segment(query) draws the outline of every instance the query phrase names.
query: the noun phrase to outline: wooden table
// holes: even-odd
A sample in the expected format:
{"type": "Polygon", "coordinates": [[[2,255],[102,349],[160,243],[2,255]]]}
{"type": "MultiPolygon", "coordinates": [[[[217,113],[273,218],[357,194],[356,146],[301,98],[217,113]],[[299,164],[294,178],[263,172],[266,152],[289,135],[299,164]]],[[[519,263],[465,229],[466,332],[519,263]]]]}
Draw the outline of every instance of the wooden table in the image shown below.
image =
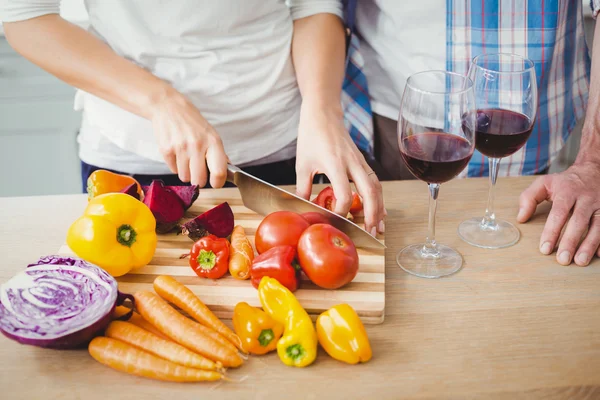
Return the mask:
{"type": "MultiPolygon", "coordinates": [[[[351,366],[336,362],[321,351],[315,363],[305,370],[285,367],[274,354],[261,358],[253,358],[232,376],[247,379],[240,383],[170,384],[129,376],[112,370],[96,362],[84,351],[54,351],[19,345],[0,337],[0,399],[144,399],[316,399],[479,398],[536,399],[600,399],[600,262],[596,258],[588,268],[560,266],[553,256],[542,256],[538,250],[539,237],[549,206],[542,206],[532,221],[519,227],[523,235],[518,245],[502,250],[481,250],[465,244],[457,237],[456,228],[461,220],[484,212],[487,184],[484,179],[467,179],[441,185],[437,223],[438,241],[457,248],[464,255],[465,267],[453,276],[437,280],[423,279],[408,275],[395,265],[395,252],[404,246],[423,239],[426,233],[427,215],[427,188],[422,182],[392,182],[384,185],[388,216],[386,238],[387,249],[386,318],[384,324],[367,327],[374,353],[373,359],[365,365],[351,366]]],[[[55,253],[63,241],[67,227],[80,214],[85,204],[83,196],[0,198],[0,252],[3,256],[0,278],[3,282],[40,256],[55,253]]],[[[499,180],[497,195],[497,216],[515,221],[519,193],[531,182],[531,178],[505,178],[499,180]]]]}

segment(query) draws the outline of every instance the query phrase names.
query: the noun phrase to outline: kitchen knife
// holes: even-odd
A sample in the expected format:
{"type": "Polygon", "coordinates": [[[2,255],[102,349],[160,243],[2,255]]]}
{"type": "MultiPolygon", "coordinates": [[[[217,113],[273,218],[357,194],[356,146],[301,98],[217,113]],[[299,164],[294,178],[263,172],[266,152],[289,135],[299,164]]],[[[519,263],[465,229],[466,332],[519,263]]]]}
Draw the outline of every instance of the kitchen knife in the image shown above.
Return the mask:
{"type": "Polygon", "coordinates": [[[290,211],[298,213],[316,212],[327,218],[331,224],[349,236],[357,247],[370,248],[385,248],[385,245],[369,233],[348,219],[315,204],[247,173],[235,166],[228,164],[227,180],[237,186],[240,192],[244,206],[264,216],[276,211],[290,211]]]}

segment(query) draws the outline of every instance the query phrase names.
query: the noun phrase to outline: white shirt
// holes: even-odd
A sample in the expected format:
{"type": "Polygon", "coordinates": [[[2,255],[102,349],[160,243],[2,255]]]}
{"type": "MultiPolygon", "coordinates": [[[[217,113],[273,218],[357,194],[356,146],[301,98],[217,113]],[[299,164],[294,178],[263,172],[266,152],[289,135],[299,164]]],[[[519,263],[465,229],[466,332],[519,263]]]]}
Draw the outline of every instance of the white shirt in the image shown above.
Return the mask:
{"type": "MultiPolygon", "coordinates": [[[[118,54],[147,69],[186,95],[221,136],[227,154],[233,164],[242,165],[265,160],[274,161],[292,157],[295,151],[301,99],[291,58],[291,45],[294,20],[319,13],[332,13],[342,17],[341,0],[180,0],[176,1],[154,0],[85,0],[90,26],[89,31],[105,42],[118,54]]],[[[131,113],[86,92],[77,91],[75,108],[83,110],[83,121],[79,138],[81,159],[88,163],[129,173],[170,173],[157,147],[150,121],[131,113]]],[[[60,0],[1,0],[0,19],[4,22],[23,20],[59,11],[60,0]]]]}
{"type": "Polygon", "coordinates": [[[356,22],[357,30],[361,40],[361,52],[365,59],[365,73],[369,87],[373,112],[388,118],[397,120],[403,91],[407,78],[414,73],[433,69],[446,70],[446,35],[445,28],[446,2],[438,0],[403,1],[397,0],[360,0],[357,7],[356,22]]]}

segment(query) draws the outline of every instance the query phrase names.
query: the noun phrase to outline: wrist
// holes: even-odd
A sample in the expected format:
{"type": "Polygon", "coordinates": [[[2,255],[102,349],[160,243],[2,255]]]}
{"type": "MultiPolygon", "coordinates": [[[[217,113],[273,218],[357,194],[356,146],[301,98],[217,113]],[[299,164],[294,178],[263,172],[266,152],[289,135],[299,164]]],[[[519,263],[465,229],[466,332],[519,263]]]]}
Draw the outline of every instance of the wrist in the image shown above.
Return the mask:
{"type": "Polygon", "coordinates": [[[148,119],[152,119],[155,114],[163,109],[166,104],[175,104],[180,103],[183,105],[188,101],[186,97],[171,86],[165,82],[162,81],[149,91],[143,100],[141,105],[142,111],[148,119]]]}
{"type": "Polygon", "coordinates": [[[590,163],[600,165],[600,139],[599,130],[589,124],[585,124],[582,133],[580,147],[576,158],[574,164],[586,164],[590,163]]]}
{"type": "Polygon", "coordinates": [[[303,98],[301,106],[301,116],[308,115],[312,118],[319,116],[320,117],[328,117],[343,118],[343,112],[340,99],[336,99],[339,101],[331,100],[326,100],[322,98],[303,98]]]}

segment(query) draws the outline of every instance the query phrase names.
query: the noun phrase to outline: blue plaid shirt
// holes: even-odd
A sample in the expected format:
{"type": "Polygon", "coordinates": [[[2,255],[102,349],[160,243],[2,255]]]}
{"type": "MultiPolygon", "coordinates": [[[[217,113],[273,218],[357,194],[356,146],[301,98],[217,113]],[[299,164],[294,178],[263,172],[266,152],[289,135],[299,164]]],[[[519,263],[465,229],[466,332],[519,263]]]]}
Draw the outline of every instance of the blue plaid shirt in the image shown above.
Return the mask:
{"type": "MultiPolygon", "coordinates": [[[[472,59],[481,53],[515,53],[530,59],[535,63],[539,95],[539,106],[535,126],[529,140],[521,150],[501,162],[499,175],[504,176],[533,174],[547,168],[563,147],[577,121],[584,116],[588,97],[591,62],[585,40],[583,24],[583,8],[581,0],[446,0],[446,69],[466,75],[472,59]]],[[[369,104],[367,82],[360,69],[364,62],[360,56],[360,44],[354,36],[349,52],[349,59],[342,101],[346,112],[346,124],[357,146],[372,157],[373,151],[373,126],[365,121],[371,113],[369,104]]],[[[459,175],[474,177],[488,175],[488,158],[476,151],[466,169],[459,175]]],[[[590,4],[595,18],[600,9],[600,0],[591,0],[590,4]]],[[[347,7],[353,7],[352,1],[348,1],[347,7]]]]}

